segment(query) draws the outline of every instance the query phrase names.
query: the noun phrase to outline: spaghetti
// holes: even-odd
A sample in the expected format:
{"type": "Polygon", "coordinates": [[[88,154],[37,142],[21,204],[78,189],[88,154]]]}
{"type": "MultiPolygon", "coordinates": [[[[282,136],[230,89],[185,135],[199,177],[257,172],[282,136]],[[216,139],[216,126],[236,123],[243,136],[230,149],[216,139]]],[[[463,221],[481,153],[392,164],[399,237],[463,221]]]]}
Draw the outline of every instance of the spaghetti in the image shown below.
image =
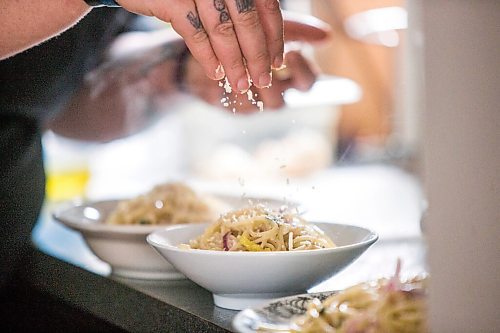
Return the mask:
{"type": "Polygon", "coordinates": [[[321,230],[317,227],[308,223],[298,215],[284,209],[279,211],[269,209],[262,205],[253,206],[229,212],[222,216],[206,229],[202,235],[191,241],[189,245],[185,244],[181,246],[196,249],[223,251],[289,251],[323,249],[336,247],[333,241],[321,230]]]}
{"type": "Polygon", "coordinates": [[[372,282],[362,283],[346,289],[329,297],[322,303],[317,299],[311,302],[305,315],[296,322],[298,328],[292,332],[311,333],[354,333],[358,332],[377,333],[421,333],[428,332],[425,317],[426,310],[425,299],[425,293],[426,277],[418,277],[408,281],[402,282],[397,274],[392,279],[382,279],[372,282]]]}
{"type": "Polygon", "coordinates": [[[147,193],[132,199],[121,201],[116,208],[107,219],[105,223],[121,225],[131,225],[135,224],[150,225],[157,225],[207,222],[215,219],[222,208],[223,204],[212,198],[200,196],[190,188],[184,184],[180,183],[169,183],[157,186],[147,193]]]}

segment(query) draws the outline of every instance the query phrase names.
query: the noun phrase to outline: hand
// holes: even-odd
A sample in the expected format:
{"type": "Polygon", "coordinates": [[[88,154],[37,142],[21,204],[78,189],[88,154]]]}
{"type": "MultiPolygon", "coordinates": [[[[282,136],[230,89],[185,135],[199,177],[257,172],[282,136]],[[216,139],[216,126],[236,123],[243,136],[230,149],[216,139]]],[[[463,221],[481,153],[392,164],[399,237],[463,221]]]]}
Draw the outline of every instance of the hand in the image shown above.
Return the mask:
{"type": "Polygon", "coordinates": [[[272,80],[271,67],[280,68],[283,62],[284,45],[283,34],[283,20],[279,0],[152,0],[148,1],[136,0],[117,0],[125,9],[137,13],[150,16],[154,16],[164,21],[171,23],[173,28],[183,37],[192,54],[208,77],[213,80],[219,80],[227,76],[233,88],[241,92],[247,91],[250,87],[250,78],[254,85],[260,88],[270,86],[272,80]]]}
{"type": "MultiPolygon", "coordinates": [[[[199,97],[209,103],[218,106],[224,106],[231,111],[244,112],[254,112],[259,110],[256,101],[261,101],[266,109],[276,109],[284,106],[283,92],[291,88],[306,91],[313,85],[316,79],[316,72],[304,57],[297,51],[289,51],[285,57],[285,69],[277,70],[273,72],[274,77],[272,86],[268,88],[250,88],[255,101],[249,101],[246,95],[242,95],[235,93],[227,94],[220,86],[204,77],[201,65],[195,59],[191,59],[188,63],[185,80],[185,90],[190,93],[199,97]]],[[[312,43],[325,41],[328,37],[329,28],[326,24],[310,16],[285,14],[285,41],[295,41],[312,43]]]]}

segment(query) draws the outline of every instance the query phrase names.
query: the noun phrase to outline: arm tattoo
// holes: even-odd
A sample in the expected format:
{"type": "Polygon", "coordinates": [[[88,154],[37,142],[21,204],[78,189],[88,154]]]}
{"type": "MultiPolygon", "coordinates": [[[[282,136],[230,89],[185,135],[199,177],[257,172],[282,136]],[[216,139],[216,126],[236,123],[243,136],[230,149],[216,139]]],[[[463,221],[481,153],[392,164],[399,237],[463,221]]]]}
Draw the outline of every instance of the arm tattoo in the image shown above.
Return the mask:
{"type": "Polygon", "coordinates": [[[230,17],[228,12],[226,8],[226,5],[224,0],[214,0],[214,6],[217,11],[219,11],[220,15],[220,23],[224,23],[228,21],[229,21],[230,17]]]}
{"type": "Polygon", "coordinates": [[[190,10],[186,17],[190,22],[193,27],[197,30],[202,30],[203,28],[201,21],[198,15],[194,13],[191,11],[190,10]]]}
{"type": "Polygon", "coordinates": [[[242,13],[251,11],[255,9],[255,4],[254,0],[235,0],[236,2],[237,8],[239,13],[242,13]]]}

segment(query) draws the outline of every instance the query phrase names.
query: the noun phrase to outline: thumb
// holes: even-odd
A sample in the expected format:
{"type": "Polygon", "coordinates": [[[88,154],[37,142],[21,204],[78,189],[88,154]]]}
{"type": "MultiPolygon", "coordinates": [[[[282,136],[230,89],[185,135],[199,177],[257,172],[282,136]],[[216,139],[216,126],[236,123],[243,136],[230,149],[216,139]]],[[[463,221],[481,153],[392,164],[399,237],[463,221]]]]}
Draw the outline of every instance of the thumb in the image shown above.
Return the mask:
{"type": "Polygon", "coordinates": [[[283,11],[284,23],[284,36],[286,41],[302,41],[312,43],[326,41],[329,37],[331,29],[328,24],[312,16],[288,12],[283,11]]]}

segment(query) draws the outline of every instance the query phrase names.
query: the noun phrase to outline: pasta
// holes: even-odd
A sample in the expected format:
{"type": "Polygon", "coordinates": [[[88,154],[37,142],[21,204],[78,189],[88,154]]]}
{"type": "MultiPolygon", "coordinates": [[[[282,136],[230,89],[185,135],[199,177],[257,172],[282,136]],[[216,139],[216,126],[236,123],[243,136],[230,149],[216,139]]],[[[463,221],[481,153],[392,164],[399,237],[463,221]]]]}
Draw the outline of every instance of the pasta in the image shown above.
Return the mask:
{"type": "Polygon", "coordinates": [[[199,195],[186,185],[181,183],[169,183],[158,185],[149,192],[132,199],[121,201],[116,208],[109,216],[105,222],[109,224],[128,225],[140,224],[143,225],[157,225],[207,222],[215,219],[221,210],[223,205],[213,198],[203,197],[199,195]]]}
{"type": "Polygon", "coordinates": [[[382,279],[372,282],[362,283],[346,289],[329,297],[322,303],[317,299],[311,302],[305,315],[296,322],[298,328],[292,332],[311,333],[354,333],[358,332],[377,333],[421,333],[428,332],[425,317],[426,308],[425,303],[425,293],[426,277],[418,277],[408,281],[402,282],[398,275],[390,279],[382,279]]]}
{"type": "Polygon", "coordinates": [[[221,217],[206,229],[202,235],[191,241],[189,245],[185,244],[181,246],[196,249],[223,251],[287,251],[310,250],[335,247],[334,242],[317,227],[308,223],[296,214],[292,214],[284,209],[279,211],[269,209],[262,205],[255,205],[250,207],[229,212],[221,217]]]}

